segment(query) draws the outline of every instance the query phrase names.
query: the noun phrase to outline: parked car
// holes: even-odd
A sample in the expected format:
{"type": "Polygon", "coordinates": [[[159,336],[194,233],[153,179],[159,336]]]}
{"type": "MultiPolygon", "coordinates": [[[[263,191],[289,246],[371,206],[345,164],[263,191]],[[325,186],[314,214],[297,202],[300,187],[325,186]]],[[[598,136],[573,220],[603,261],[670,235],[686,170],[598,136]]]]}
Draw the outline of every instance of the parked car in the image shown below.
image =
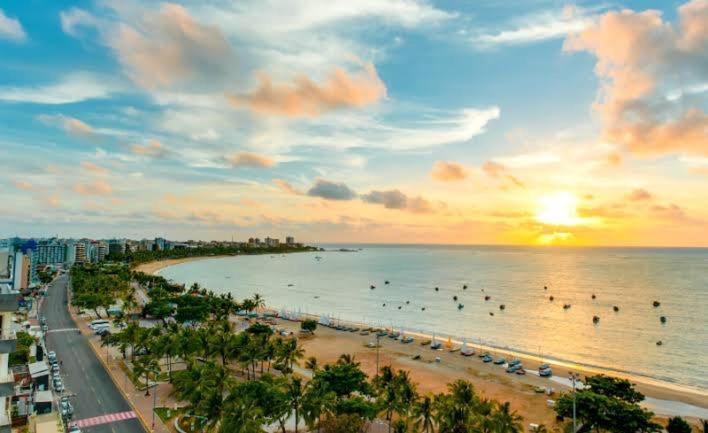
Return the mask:
{"type": "Polygon", "coordinates": [[[70,426],[68,430],[68,433],[82,433],[81,429],[77,426],[75,425],[71,426],[70,426]]]}
{"type": "Polygon", "coordinates": [[[58,375],[59,373],[59,364],[55,362],[51,366],[51,373],[54,375],[58,375]]]}
{"type": "Polygon", "coordinates": [[[63,392],[64,388],[63,382],[62,381],[60,377],[56,376],[53,381],[54,388],[56,392],[63,392]]]}
{"type": "Polygon", "coordinates": [[[53,351],[49,351],[47,355],[47,357],[50,363],[55,362],[56,360],[56,353],[53,351]]]}
{"type": "Polygon", "coordinates": [[[68,398],[69,397],[62,397],[59,404],[60,410],[62,417],[66,419],[70,419],[73,415],[74,410],[68,398]]]}

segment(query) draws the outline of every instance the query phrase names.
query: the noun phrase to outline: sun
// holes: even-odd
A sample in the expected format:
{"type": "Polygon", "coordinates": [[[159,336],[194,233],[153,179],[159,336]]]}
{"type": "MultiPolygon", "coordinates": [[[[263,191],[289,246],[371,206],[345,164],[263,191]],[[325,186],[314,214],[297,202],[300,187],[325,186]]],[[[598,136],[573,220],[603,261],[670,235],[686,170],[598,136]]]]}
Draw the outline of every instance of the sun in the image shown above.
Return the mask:
{"type": "Polygon", "coordinates": [[[569,192],[562,191],[544,195],[539,198],[539,208],[536,214],[536,220],[542,223],[550,225],[569,226],[573,226],[582,223],[582,219],[577,215],[577,208],[578,200],[576,196],[569,192]]]}

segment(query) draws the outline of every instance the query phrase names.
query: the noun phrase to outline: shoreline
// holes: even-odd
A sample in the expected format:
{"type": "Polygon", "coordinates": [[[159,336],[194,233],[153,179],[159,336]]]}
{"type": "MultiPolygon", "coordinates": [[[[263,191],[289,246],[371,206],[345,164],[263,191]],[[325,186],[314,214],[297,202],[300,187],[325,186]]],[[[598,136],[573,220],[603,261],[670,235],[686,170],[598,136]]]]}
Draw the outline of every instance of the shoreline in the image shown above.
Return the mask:
{"type": "MultiPolygon", "coordinates": [[[[397,349],[390,351],[387,344],[382,345],[381,355],[391,359],[396,358],[402,367],[420,373],[420,361],[411,361],[413,354],[435,354],[444,358],[457,355],[457,359],[451,358],[457,369],[461,368],[466,372],[463,376],[478,375],[482,372],[494,376],[485,382],[495,383],[511,381],[522,385],[549,386],[556,388],[570,389],[570,385],[566,384],[568,375],[571,371],[586,374],[606,374],[627,379],[636,384],[636,389],[647,396],[647,406],[659,416],[674,415],[676,411],[690,411],[692,406],[702,411],[700,415],[681,415],[694,419],[708,417],[708,393],[701,390],[665,382],[649,378],[595,366],[588,366],[571,361],[540,357],[511,349],[480,344],[468,339],[467,344],[478,352],[464,364],[456,361],[468,359],[457,353],[451,353],[447,350],[433,351],[426,347],[420,346],[420,339],[431,339],[431,334],[423,332],[405,331],[406,334],[416,337],[416,341],[406,345],[386,337],[381,338],[381,342],[392,341],[397,349]],[[482,351],[488,351],[493,354],[517,357],[522,360],[529,374],[522,376],[505,373],[501,366],[490,364],[482,364],[477,355],[482,351]],[[553,366],[554,376],[551,380],[538,377],[534,372],[543,361],[553,366]],[[406,359],[400,359],[402,353],[409,355],[406,359]],[[682,408],[676,405],[690,405],[682,408]],[[492,367],[479,369],[475,367],[492,367]]],[[[366,337],[353,333],[338,331],[319,325],[317,333],[327,332],[329,339],[337,341],[333,345],[338,348],[340,342],[347,341],[350,345],[352,337],[359,345],[356,355],[363,349],[364,354],[373,350],[364,346],[374,337],[370,336],[366,337]]],[[[135,270],[147,273],[156,274],[168,267],[193,261],[234,256],[208,256],[164,260],[140,264],[135,270]]],[[[306,341],[304,345],[308,355],[319,358],[324,354],[323,360],[327,359],[327,350],[308,350],[306,341]]],[[[360,327],[377,327],[366,323],[351,321],[340,322],[360,327]]],[[[320,315],[297,313],[301,317],[313,318],[319,321],[320,315]]],[[[280,318],[283,324],[293,324],[296,328],[297,321],[280,318]]],[[[458,348],[463,342],[453,337],[452,342],[458,348]]],[[[529,393],[529,389],[519,389],[513,392],[522,392],[529,393]]],[[[478,387],[483,390],[490,387],[479,383],[478,387]]],[[[447,342],[447,336],[438,340],[442,343],[447,342]]],[[[279,312],[276,308],[269,308],[270,311],[279,312]]],[[[530,393],[535,393],[531,388],[530,393]]]]}

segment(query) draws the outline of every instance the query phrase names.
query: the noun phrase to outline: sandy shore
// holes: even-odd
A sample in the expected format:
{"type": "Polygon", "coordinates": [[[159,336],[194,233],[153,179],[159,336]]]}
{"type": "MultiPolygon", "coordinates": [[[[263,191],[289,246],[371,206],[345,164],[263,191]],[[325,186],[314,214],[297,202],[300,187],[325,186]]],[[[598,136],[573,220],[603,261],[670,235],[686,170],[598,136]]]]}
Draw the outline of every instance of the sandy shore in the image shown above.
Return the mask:
{"type": "Polygon", "coordinates": [[[185,263],[195,261],[227,257],[232,257],[230,256],[206,256],[202,257],[193,257],[174,259],[168,259],[144,263],[139,265],[134,269],[138,272],[143,272],[147,274],[155,274],[163,269],[171,266],[185,263]]]}
{"type": "MultiPolygon", "coordinates": [[[[524,417],[525,423],[541,423],[551,426],[555,425],[555,413],[546,401],[556,399],[559,393],[570,389],[567,378],[570,371],[595,375],[599,371],[589,371],[578,366],[553,364],[554,379],[541,378],[535,373],[542,362],[539,358],[514,354],[523,362],[527,375],[507,374],[502,366],[483,363],[477,355],[486,349],[475,348],[478,353],[470,357],[461,356],[459,352],[452,353],[448,350],[433,351],[427,346],[419,345],[425,338],[417,337],[413,343],[407,344],[388,338],[380,338],[379,366],[390,365],[395,368],[409,370],[421,393],[437,393],[445,390],[448,383],[458,379],[470,380],[482,396],[503,401],[509,401],[514,409],[524,417]],[[552,388],[554,392],[551,396],[535,392],[538,387],[552,388]],[[418,361],[411,358],[416,355],[422,356],[418,361]],[[440,357],[441,362],[435,362],[435,357],[440,357]]],[[[374,335],[362,336],[357,333],[344,332],[320,326],[313,338],[301,339],[307,357],[315,356],[321,364],[333,362],[344,352],[354,355],[366,373],[373,377],[376,371],[376,349],[366,346],[375,339],[374,335]]],[[[708,417],[708,394],[637,381],[631,378],[637,385],[637,389],[647,396],[647,407],[661,416],[678,414],[695,420],[708,417]]],[[[201,260],[215,257],[197,257],[153,262],[141,265],[136,269],[148,273],[155,273],[166,267],[195,260],[201,260]]],[[[278,320],[279,325],[297,334],[299,323],[285,320],[278,320]]],[[[511,357],[502,350],[488,350],[495,356],[511,357]]]]}

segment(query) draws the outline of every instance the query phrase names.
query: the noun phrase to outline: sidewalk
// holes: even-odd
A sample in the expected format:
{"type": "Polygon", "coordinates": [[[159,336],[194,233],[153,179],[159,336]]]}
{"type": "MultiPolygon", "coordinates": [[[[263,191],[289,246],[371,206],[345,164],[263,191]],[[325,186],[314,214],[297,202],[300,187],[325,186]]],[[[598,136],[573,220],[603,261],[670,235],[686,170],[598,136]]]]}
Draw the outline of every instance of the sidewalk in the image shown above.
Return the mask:
{"type": "Polygon", "coordinates": [[[102,347],[100,337],[96,336],[88,327],[87,323],[70,308],[70,314],[75,321],[82,334],[87,338],[92,349],[111,377],[116,386],[132,407],[142,424],[148,432],[161,433],[170,433],[175,431],[173,427],[168,428],[156,414],[154,418],[154,430],[153,426],[153,402],[156,407],[164,407],[175,408],[177,401],[169,396],[171,385],[162,382],[150,390],[151,396],[145,396],[145,391],[137,389],[120,367],[122,356],[119,351],[114,348],[102,347]]]}

